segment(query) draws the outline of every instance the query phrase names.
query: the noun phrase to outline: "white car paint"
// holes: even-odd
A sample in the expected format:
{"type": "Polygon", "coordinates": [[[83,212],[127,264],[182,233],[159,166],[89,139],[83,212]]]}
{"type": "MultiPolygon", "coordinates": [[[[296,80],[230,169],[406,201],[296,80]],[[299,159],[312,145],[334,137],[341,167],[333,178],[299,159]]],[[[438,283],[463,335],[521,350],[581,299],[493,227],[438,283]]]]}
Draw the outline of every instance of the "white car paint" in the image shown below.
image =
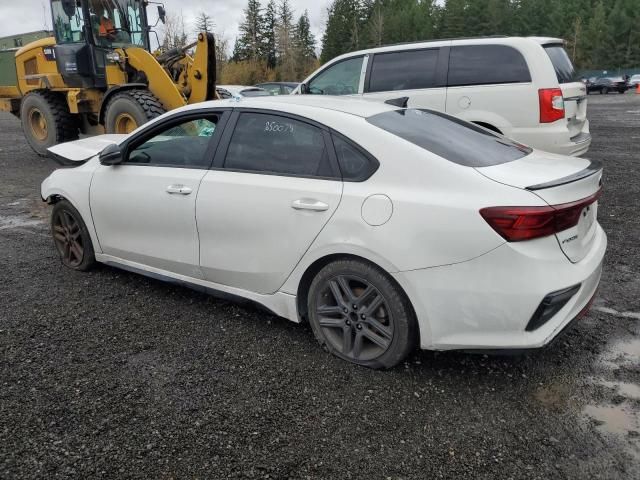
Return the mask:
{"type": "Polygon", "coordinates": [[[231,96],[231,98],[240,99],[246,96],[246,92],[264,92],[264,96],[269,96],[268,91],[260,87],[253,86],[233,85],[216,85],[216,89],[220,92],[223,92],[231,96]]]}
{"type": "Polygon", "coordinates": [[[248,298],[293,321],[300,321],[297,300],[302,276],[315,261],[336,254],[358,256],[379,266],[399,282],[416,312],[420,331],[420,346],[425,349],[537,348],[549,342],[587,303],[597,288],[607,237],[594,219],[589,239],[575,252],[564,252],[558,244],[565,232],[523,242],[505,242],[478,213],[482,207],[508,205],[547,207],[549,203],[575,201],[596,192],[602,174],[544,190],[528,191],[523,187],[559,179],[582,171],[589,162],[535,151],[517,161],[477,169],[453,163],[366,121],[369,116],[398,109],[382,103],[323,96],[281,96],[203,103],[172,111],[140,128],[141,132],[166,118],[192,111],[242,108],[274,110],[313,119],[361,145],[380,162],[379,169],[363,182],[287,177],[233,171],[122,165],[102,166],[97,156],[106,142],[127,140],[101,137],[79,141],[52,147],[51,152],[81,165],[55,171],[42,183],[42,199],[66,198],[78,209],[89,229],[98,261],[186,284],[205,291],[217,291],[248,298]],[[534,332],[523,331],[545,294],[580,283],[580,290],[550,321],[534,332]],[[180,184],[192,189],[192,195],[170,195],[166,187],[180,184]],[[296,201],[322,207],[314,210],[296,208],[296,201]]]}
{"type": "Polygon", "coordinates": [[[559,83],[553,64],[542,46],[547,45],[562,45],[564,40],[548,37],[490,37],[449,40],[441,40],[391,45],[352,52],[338,56],[320,67],[306,78],[291,94],[302,94],[302,85],[309,84],[318,75],[328,70],[333,66],[347,59],[364,56],[358,91],[350,96],[379,101],[408,97],[408,106],[414,108],[427,108],[445,112],[465,120],[490,126],[508,137],[541,150],[567,155],[581,155],[587,152],[591,142],[587,112],[586,88],[582,82],[559,83]],[[502,45],[514,48],[521,53],[528,66],[531,77],[531,82],[454,86],[437,86],[426,88],[373,92],[368,92],[365,85],[367,65],[375,55],[424,49],[445,48],[472,45],[502,45]],[[539,123],[539,89],[560,88],[564,98],[565,118],[550,123],[539,123]]]}

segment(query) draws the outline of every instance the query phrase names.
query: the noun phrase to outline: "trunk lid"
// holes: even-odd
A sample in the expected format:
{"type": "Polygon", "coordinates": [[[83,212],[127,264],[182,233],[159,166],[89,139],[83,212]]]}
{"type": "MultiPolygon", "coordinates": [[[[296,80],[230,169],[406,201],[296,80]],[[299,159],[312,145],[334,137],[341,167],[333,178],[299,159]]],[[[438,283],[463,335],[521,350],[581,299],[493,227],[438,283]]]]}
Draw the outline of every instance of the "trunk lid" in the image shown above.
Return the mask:
{"type": "Polygon", "coordinates": [[[59,144],[49,148],[48,149],[50,156],[57,162],[66,166],[76,166],[84,163],[102,151],[107,146],[113,144],[117,144],[129,136],[125,134],[106,134],[59,144]]]}
{"type": "MultiPolygon", "coordinates": [[[[565,206],[597,195],[601,188],[602,168],[600,163],[577,157],[567,157],[539,151],[535,151],[521,159],[495,166],[476,168],[479,173],[497,182],[527,190],[536,195],[552,207],[565,206]]],[[[589,251],[597,230],[597,214],[598,204],[597,200],[581,208],[579,219],[577,224],[556,234],[559,246],[568,258],[574,263],[580,261],[589,251]]]]}
{"type": "Polygon", "coordinates": [[[554,68],[559,85],[563,95],[567,125],[571,138],[580,135],[587,119],[587,98],[585,85],[577,79],[577,75],[570,59],[564,48],[563,44],[553,40],[551,43],[544,43],[542,46],[549,57],[554,68]]]}

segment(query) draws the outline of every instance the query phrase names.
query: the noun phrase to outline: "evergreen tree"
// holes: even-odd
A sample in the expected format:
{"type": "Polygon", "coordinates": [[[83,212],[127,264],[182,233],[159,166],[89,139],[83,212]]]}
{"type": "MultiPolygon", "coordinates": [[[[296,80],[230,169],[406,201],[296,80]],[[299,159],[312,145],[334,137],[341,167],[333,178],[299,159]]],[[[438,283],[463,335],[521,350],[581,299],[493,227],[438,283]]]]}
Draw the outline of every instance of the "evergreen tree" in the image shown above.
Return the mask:
{"type": "Polygon", "coordinates": [[[258,60],[263,52],[263,19],[259,0],[248,0],[247,8],[244,11],[245,18],[239,27],[240,36],[237,39],[234,48],[234,55],[233,57],[235,61],[251,60],[253,61],[258,60]]]}
{"type": "Polygon", "coordinates": [[[211,16],[209,16],[206,12],[202,11],[196,16],[195,27],[196,33],[203,32],[213,32],[214,23],[211,16]]]}
{"type": "Polygon", "coordinates": [[[328,10],[328,18],[327,23],[323,37],[323,44],[321,56],[321,61],[325,62],[343,53],[356,50],[361,46],[360,41],[360,32],[365,22],[363,5],[357,0],[334,0],[328,10]]]}
{"type": "Polygon", "coordinates": [[[608,65],[611,47],[609,30],[607,23],[607,16],[603,1],[601,0],[596,5],[591,19],[588,25],[587,32],[587,38],[589,38],[590,47],[589,48],[589,60],[587,66],[594,69],[600,68],[604,68],[608,65]]]}
{"type": "Polygon", "coordinates": [[[276,68],[276,60],[277,56],[276,43],[277,17],[277,8],[275,0],[269,0],[269,1],[266,7],[263,22],[263,56],[266,60],[268,68],[276,68]]]}
{"type": "Polygon", "coordinates": [[[295,64],[295,78],[300,79],[305,77],[315,64],[316,57],[315,46],[315,39],[310,30],[310,23],[307,10],[299,17],[294,30],[293,44],[295,64]]]}
{"type": "Polygon", "coordinates": [[[466,4],[465,0],[445,0],[444,8],[442,12],[442,22],[440,28],[440,36],[443,38],[450,38],[463,37],[466,35],[465,16],[465,8],[466,4]]]}

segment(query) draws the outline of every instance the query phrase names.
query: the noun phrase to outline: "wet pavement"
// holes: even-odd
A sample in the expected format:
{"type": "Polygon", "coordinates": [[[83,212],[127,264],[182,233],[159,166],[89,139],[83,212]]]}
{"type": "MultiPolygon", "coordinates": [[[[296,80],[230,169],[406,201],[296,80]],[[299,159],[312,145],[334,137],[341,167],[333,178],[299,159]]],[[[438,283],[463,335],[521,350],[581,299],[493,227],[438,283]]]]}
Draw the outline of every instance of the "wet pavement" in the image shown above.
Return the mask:
{"type": "Polygon", "coordinates": [[[14,118],[0,113],[0,478],[354,478],[372,479],[477,478],[640,479],[640,155],[640,95],[589,96],[589,113],[595,142],[587,156],[603,161],[605,194],[599,209],[599,219],[610,239],[600,289],[592,310],[552,347],[522,356],[493,356],[458,353],[415,352],[403,366],[382,373],[347,365],[320,350],[307,326],[293,324],[245,305],[239,305],[107,267],[84,274],[62,269],[47,230],[49,208],[38,198],[39,183],[56,165],[31,153],[14,118]]]}

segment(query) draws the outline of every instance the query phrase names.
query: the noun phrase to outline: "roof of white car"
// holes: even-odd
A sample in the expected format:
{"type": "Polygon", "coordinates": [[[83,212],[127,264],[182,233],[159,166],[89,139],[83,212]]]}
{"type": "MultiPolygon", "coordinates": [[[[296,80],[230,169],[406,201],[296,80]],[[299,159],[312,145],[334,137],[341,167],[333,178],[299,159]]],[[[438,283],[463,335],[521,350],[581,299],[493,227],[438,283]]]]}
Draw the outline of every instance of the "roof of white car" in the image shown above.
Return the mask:
{"type": "Polygon", "coordinates": [[[279,95],[266,97],[245,97],[241,99],[215,100],[191,105],[182,108],[186,110],[204,108],[218,108],[222,107],[245,108],[259,108],[277,110],[304,115],[313,118],[313,111],[329,110],[362,117],[367,117],[387,111],[397,110],[399,107],[386,104],[382,102],[375,102],[352,97],[320,95],[279,95]]]}

